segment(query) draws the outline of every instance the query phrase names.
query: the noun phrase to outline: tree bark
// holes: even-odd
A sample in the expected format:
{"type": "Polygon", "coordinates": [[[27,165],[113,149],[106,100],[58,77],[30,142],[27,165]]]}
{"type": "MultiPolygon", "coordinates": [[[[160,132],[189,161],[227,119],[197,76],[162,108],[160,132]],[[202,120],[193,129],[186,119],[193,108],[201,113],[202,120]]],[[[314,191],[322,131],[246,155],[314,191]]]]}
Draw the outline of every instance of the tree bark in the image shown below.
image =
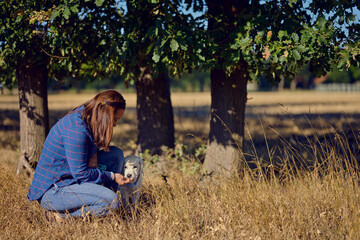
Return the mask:
{"type": "Polygon", "coordinates": [[[161,74],[156,78],[153,78],[151,70],[143,67],[141,76],[137,80],[136,84],[137,96],[137,108],[138,130],[138,150],[143,152],[147,149],[150,150],[150,154],[162,155],[163,153],[164,147],[170,148],[174,148],[174,125],[173,110],[170,97],[170,83],[167,73],[161,74]]]}
{"type": "Polygon", "coordinates": [[[231,75],[227,77],[225,69],[223,69],[225,60],[221,49],[222,46],[227,46],[231,40],[231,35],[237,24],[244,24],[239,20],[244,11],[249,5],[249,1],[239,0],[240,1],[225,0],[221,1],[213,0],[207,0],[208,12],[210,16],[208,29],[214,40],[220,47],[217,58],[217,68],[213,68],[210,75],[211,81],[211,111],[210,130],[207,150],[203,167],[206,176],[212,176],[216,175],[229,176],[233,173],[238,172],[241,166],[242,153],[244,141],[244,128],[245,110],[247,98],[248,66],[245,61],[240,60],[237,67],[232,70],[231,75]],[[217,22],[217,18],[222,20],[217,22]]]}
{"type": "Polygon", "coordinates": [[[247,78],[243,71],[248,69],[246,63],[242,63],[240,68],[233,71],[230,77],[226,77],[224,69],[213,69],[211,72],[211,111],[210,130],[207,151],[203,167],[206,175],[230,175],[240,169],[243,157],[242,153],[244,141],[244,128],[245,110],[247,98],[247,78]]]}
{"type": "Polygon", "coordinates": [[[18,63],[17,72],[19,92],[20,135],[20,157],[16,172],[18,175],[22,170],[26,170],[27,173],[31,175],[34,171],[37,162],[40,156],[45,139],[49,130],[47,91],[47,85],[48,75],[47,64],[38,64],[30,66],[29,65],[18,63]]]}

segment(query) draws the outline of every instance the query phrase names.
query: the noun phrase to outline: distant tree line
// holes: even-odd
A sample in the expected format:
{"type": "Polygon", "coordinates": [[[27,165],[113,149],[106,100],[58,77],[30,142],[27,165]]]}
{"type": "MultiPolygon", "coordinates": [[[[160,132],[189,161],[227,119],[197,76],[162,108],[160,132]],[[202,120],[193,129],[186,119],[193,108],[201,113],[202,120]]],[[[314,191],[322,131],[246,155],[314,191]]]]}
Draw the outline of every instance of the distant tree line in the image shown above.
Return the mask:
{"type": "MultiPolygon", "coordinates": [[[[99,91],[105,89],[126,89],[125,84],[125,79],[119,75],[112,76],[107,76],[97,77],[93,79],[89,80],[82,80],[71,78],[66,78],[60,81],[57,81],[54,79],[49,80],[49,89],[53,91],[74,89],[80,91],[82,90],[95,89],[99,91]]],[[[203,72],[193,71],[195,72],[185,74],[180,78],[176,76],[174,77],[170,77],[170,87],[172,91],[197,92],[210,91],[210,72],[203,72]]]]}
{"type": "MultiPolygon", "coordinates": [[[[284,88],[291,89],[292,87],[295,89],[314,89],[316,84],[341,83],[347,83],[351,84],[357,82],[355,81],[360,81],[360,68],[353,66],[346,70],[340,70],[335,67],[334,66],[330,72],[326,72],[324,76],[320,76],[320,77],[324,78],[319,82],[317,82],[317,78],[320,78],[309,70],[309,65],[307,64],[298,72],[294,78],[290,79],[284,79],[283,86],[284,88]]],[[[270,81],[263,77],[261,77],[255,81],[258,83],[258,90],[263,91],[278,90],[280,82],[276,81],[270,81]]]]}
{"type": "MultiPolygon", "coordinates": [[[[125,79],[119,75],[110,76],[106,76],[91,78],[82,80],[70,77],[59,80],[49,79],[48,88],[51,93],[55,93],[66,90],[75,90],[79,92],[83,90],[96,90],[98,91],[106,89],[126,89],[125,84],[125,79]]],[[[170,87],[172,91],[197,92],[209,91],[211,87],[210,80],[210,73],[203,71],[194,71],[191,73],[187,73],[180,77],[177,76],[170,78],[170,87]]],[[[351,67],[347,70],[341,71],[335,68],[326,74],[326,79],[322,84],[335,83],[354,83],[360,80],[360,69],[356,67],[351,67]]],[[[302,68],[295,77],[296,85],[296,89],[314,89],[314,84],[313,80],[317,76],[309,71],[309,66],[307,65],[302,68]]],[[[272,82],[262,76],[252,82],[258,86],[257,90],[261,91],[278,90],[278,86],[279,82],[272,82]]],[[[15,76],[1,76],[1,82],[4,82],[4,87],[10,90],[17,88],[17,82],[14,80],[15,76]]],[[[285,79],[284,88],[291,88],[291,84],[294,79],[285,79]]]]}

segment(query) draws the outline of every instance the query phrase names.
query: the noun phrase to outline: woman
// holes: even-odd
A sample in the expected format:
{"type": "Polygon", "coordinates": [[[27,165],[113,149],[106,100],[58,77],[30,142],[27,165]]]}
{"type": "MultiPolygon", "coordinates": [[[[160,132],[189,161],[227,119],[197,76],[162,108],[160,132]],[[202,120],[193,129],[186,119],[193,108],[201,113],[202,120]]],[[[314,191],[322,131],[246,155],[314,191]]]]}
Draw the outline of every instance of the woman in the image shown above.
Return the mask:
{"type": "MultiPolygon", "coordinates": [[[[57,218],[84,216],[88,213],[97,216],[103,216],[119,207],[119,200],[116,192],[118,185],[128,184],[133,179],[128,179],[119,174],[123,171],[124,159],[123,152],[118,148],[109,146],[113,131],[118,121],[124,114],[126,103],[124,98],[118,91],[108,90],[98,94],[94,98],[77,108],[71,111],[54,125],[46,139],[35,173],[33,181],[27,196],[30,201],[37,200],[44,209],[52,211],[57,218]]],[[[47,215],[52,213],[47,211],[47,215]]]]}

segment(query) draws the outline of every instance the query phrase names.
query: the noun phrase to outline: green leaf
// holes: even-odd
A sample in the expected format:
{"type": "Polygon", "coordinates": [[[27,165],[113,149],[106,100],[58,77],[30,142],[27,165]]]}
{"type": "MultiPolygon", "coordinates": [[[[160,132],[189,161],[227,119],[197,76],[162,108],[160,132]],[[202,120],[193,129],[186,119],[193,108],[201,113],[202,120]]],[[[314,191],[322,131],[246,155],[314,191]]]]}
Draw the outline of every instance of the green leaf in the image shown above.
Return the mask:
{"type": "Polygon", "coordinates": [[[278,62],[278,58],[276,53],[274,53],[272,57],[273,62],[276,63],[278,62]]]}
{"type": "Polygon", "coordinates": [[[301,58],[301,56],[299,52],[298,52],[295,48],[292,52],[294,56],[295,60],[300,60],[301,58]]]}
{"type": "Polygon", "coordinates": [[[172,50],[173,51],[177,51],[179,47],[179,46],[178,42],[174,39],[172,39],[170,45],[170,46],[172,50]]]}
{"type": "Polygon", "coordinates": [[[310,40],[311,36],[310,32],[307,30],[302,32],[301,41],[302,43],[306,43],[310,40]]]}
{"type": "Polygon", "coordinates": [[[78,5],[75,5],[70,8],[73,13],[78,13],[79,12],[78,7],[80,5],[76,4],[78,5]]]}
{"type": "Polygon", "coordinates": [[[343,67],[346,63],[349,57],[348,53],[338,64],[337,67],[339,69],[343,68],[343,67]]]}
{"type": "Polygon", "coordinates": [[[72,62],[69,62],[67,66],[68,66],[68,71],[71,72],[72,70],[72,62]]]}
{"type": "Polygon", "coordinates": [[[161,47],[162,48],[164,46],[168,39],[163,39],[161,42],[160,48],[161,47]]]}
{"type": "Polygon", "coordinates": [[[278,37],[280,41],[281,41],[283,37],[285,34],[285,32],[281,30],[280,30],[278,34],[278,37]]]}
{"type": "Polygon", "coordinates": [[[301,45],[297,46],[296,48],[298,51],[303,53],[306,52],[307,48],[305,46],[301,45]]]}
{"type": "Polygon", "coordinates": [[[51,16],[50,21],[59,16],[60,15],[60,11],[58,10],[54,10],[56,11],[53,11],[51,16]]]}
{"type": "Polygon", "coordinates": [[[147,49],[146,54],[148,55],[151,51],[152,50],[155,43],[155,42],[151,44],[150,45],[147,49]]]}
{"type": "Polygon", "coordinates": [[[342,62],[341,60],[337,66],[338,69],[342,69],[346,62],[347,61],[342,60],[342,62]]]}
{"type": "Polygon", "coordinates": [[[152,59],[155,63],[158,63],[160,59],[160,56],[156,53],[154,52],[152,59]]]}
{"type": "Polygon", "coordinates": [[[180,47],[183,51],[187,51],[188,47],[187,49],[187,46],[183,45],[180,45],[180,47]]]}
{"type": "Polygon", "coordinates": [[[69,17],[71,14],[70,10],[68,6],[66,6],[64,10],[63,15],[65,19],[69,19],[69,17]]]}
{"type": "Polygon", "coordinates": [[[205,57],[203,56],[204,55],[198,54],[197,55],[199,59],[199,60],[204,61],[205,61],[205,57]]]}
{"type": "Polygon", "coordinates": [[[23,15],[18,15],[15,20],[15,23],[20,23],[22,21],[23,17],[23,15]]]}
{"type": "Polygon", "coordinates": [[[324,30],[326,28],[326,24],[327,22],[325,18],[325,16],[320,16],[317,21],[315,25],[316,25],[318,29],[324,30]]]}
{"type": "Polygon", "coordinates": [[[251,39],[248,37],[241,39],[239,41],[240,46],[244,46],[242,47],[249,45],[251,43],[251,39]]]}
{"type": "Polygon", "coordinates": [[[95,0],[95,4],[99,7],[102,6],[102,5],[104,1],[105,0],[95,0]]]}
{"type": "Polygon", "coordinates": [[[292,7],[294,6],[292,5],[297,3],[297,0],[289,0],[289,6],[292,7]]]}
{"type": "Polygon", "coordinates": [[[298,34],[294,33],[291,35],[291,36],[294,42],[297,43],[298,43],[299,39],[299,38],[298,34]]]}

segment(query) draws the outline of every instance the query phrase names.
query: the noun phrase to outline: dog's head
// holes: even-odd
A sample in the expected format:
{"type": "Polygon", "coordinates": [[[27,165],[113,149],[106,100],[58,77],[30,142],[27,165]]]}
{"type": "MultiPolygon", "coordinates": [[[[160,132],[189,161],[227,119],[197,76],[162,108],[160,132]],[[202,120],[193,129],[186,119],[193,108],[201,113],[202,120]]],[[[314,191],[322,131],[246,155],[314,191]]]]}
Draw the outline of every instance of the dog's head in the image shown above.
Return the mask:
{"type": "Polygon", "coordinates": [[[143,173],[144,162],[143,161],[140,157],[132,155],[125,157],[124,174],[124,176],[127,178],[132,178],[133,180],[132,184],[133,183],[137,181],[143,173]]]}

